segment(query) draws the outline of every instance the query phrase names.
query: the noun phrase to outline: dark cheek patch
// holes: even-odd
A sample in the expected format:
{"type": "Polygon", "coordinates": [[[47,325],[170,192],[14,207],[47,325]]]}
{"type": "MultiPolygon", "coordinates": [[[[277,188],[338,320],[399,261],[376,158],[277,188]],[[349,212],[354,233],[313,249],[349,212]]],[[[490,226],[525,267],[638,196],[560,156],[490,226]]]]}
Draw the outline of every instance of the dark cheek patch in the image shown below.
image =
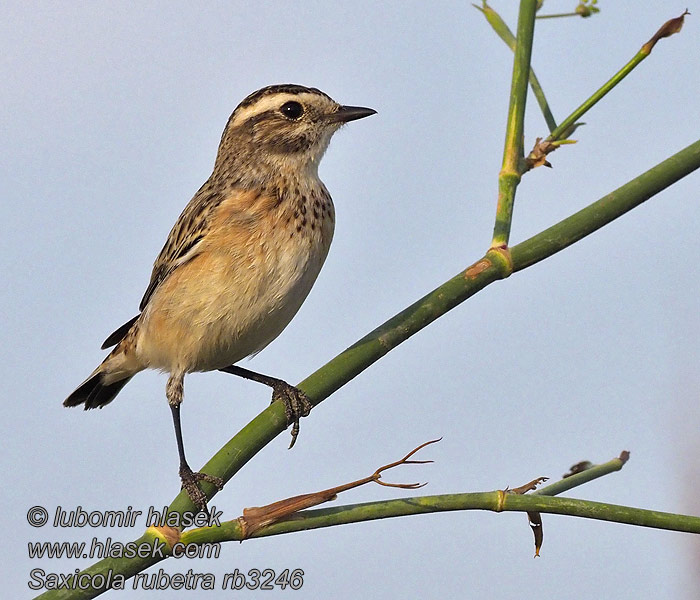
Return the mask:
{"type": "Polygon", "coordinates": [[[284,135],[273,138],[271,145],[273,151],[284,153],[295,153],[307,150],[310,146],[309,138],[305,135],[298,135],[294,136],[284,135]]]}
{"type": "MultiPolygon", "coordinates": [[[[247,131],[254,139],[254,143],[260,147],[272,153],[296,153],[304,151],[310,148],[313,142],[307,132],[293,131],[301,125],[288,120],[276,110],[268,110],[253,116],[240,126],[242,130],[247,131]]],[[[313,118],[312,113],[309,114],[313,118]]]]}

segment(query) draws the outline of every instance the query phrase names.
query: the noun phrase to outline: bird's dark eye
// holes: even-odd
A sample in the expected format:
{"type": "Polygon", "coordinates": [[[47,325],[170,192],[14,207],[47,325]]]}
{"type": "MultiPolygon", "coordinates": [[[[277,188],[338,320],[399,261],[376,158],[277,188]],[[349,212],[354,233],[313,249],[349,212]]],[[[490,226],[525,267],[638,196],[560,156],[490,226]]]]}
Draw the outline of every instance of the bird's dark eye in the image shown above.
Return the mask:
{"type": "Polygon", "coordinates": [[[303,115],[304,111],[303,106],[299,103],[295,101],[289,101],[280,107],[280,112],[286,117],[290,119],[295,120],[299,119],[303,115]]]}

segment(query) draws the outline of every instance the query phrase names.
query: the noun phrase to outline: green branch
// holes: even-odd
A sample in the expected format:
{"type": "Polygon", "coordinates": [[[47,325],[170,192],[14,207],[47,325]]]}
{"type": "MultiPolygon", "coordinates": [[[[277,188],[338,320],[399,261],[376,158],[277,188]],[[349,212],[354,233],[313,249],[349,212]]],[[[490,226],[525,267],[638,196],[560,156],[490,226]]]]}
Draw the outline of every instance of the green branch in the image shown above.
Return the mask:
{"type": "MultiPolygon", "coordinates": [[[[687,516],[609,504],[573,499],[560,499],[553,496],[621,469],[628,458],[624,452],[620,457],[565,478],[527,496],[501,490],[488,492],[437,495],[358,504],[301,511],[288,518],[255,531],[251,538],[264,537],[393,517],[462,510],[487,510],[498,512],[552,513],[692,533],[700,533],[700,517],[687,516]]],[[[212,544],[246,539],[239,521],[232,520],[215,527],[205,527],[184,532],[177,540],[181,548],[193,545],[212,544]]],[[[158,559],[105,559],[82,573],[93,575],[109,573],[122,575],[126,579],[162,560],[158,559]]],[[[47,599],[91,598],[107,590],[92,588],[83,590],[52,590],[39,597],[47,599]]],[[[161,533],[151,528],[135,542],[154,546],[160,543],[166,546],[163,552],[164,559],[171,555],[174,540],[169,540],[161,533]]]]}
{"type": "Polygon", "coordinates": [[[511,253],[514,272],[522,270],[560,251],[604,226],[636,207],[700,167],[700,141],[697,141],[611,193],[560,222],[512,248],[511,253]]]}
{"type": "Polygon", "coordinates": [[[587,18],[601,11],[595,5],[598,0],[580,0],[574,11],[565,13],[558,13],[541,15],[537,15],[536,19],[552,19],[557,18],[578,17],[587,18]]]}
{"type": "MultiPolygon", "coordinates": [[[[475,8],[481,12],[497,34],[514,53],[516,45],[516,40],[515,36],[500,15],[487,4],[486,0],[484,0],[482,7],[472,4],[475,8]]],[[[543,90],[531,65],[529,75],[529,83],[550,132],[554,130],[557,125],[546,98],[543,90]]]]}
{"type": "Polygon", "coordinates": [[[578,125],[578,120],[623,80],[645,59],[650,55],[658,40],[679,33],[683,25],[685,16],[690,13],[686,10],[683,14],[664,23],[651,39],[645,43],[629,62],[625,65],[568,116],[550,133],[543,141],[538,140],[526,161],[525,171],[542,164],[549,164],[544,161],[546,155],[557,149],[560,144],[565,143],[567,138],[571,135],[578,125]]]}
{"type": "Polygon", "coordinates": [[[549,141],[559,141],[568,136],[573,125],[598,102],[613,89],[643,61],[649,54],[640,50],[634,57],[578,107],[555,128],[546,139],[549,141]]]}
{"type": "Polygon", "coordinates": [[[540,19],[551,19],[555,18],[578,17],[587,18],[601,11],[595,5],[597,4],[597,0],[580,0],[579,3],[573,12],[539,15],[535,18],[540,19]]]}
{"type": "Polygon", "coordinates": [[[497,210],[491,248],[508,248],[516,190],[523,171],[523,146],[524,122],[534,29],[537,0],[521,0],[511,86],[510,99],[506,129],[506,135],[502,166],[499,176],[497,210]]]}
{"type": "Polygon", "coordinates": [[[538,495],[555,496],[569,490],[593,480],[617,471],[620,471],[629,458],[629,452],[622,452],[620,456],[613,459],[605,463],[591,466],[580,472],[563,477],[561,480],[532,492],[533,495],[538,495]]]}
{"type": "MultiPolygon", "coordinates": [[[[288,520],[262,528],[250,537],[259,537],[339,524],[334,520],[346,518],[342,513],[346,510],[354,511],[357,506],[367,507],[381,505],[384,511],[383,503],[364,503],[366,504],[335,507],[328,515],[328,520],[320,510],[301,511],[288,520]],[[305,520],[309,515],[313,518],[320,515],[320,519],[313,522],[318,527],[308,527],[301,524],[299,520],[305,520]]],[[[532,495],[555,496],[569,490],[622,469],[628,458],[628,453],[623,452],[621,456],[599,465],[592,466],[581,472],[567,476],[556,482],[533,492],[532,495]]],[[[180,541],[184,544],[198,544],[228,541],[243,541],[244,535],[237,520],[228,522],[219,527],[209,527],[192,530],[183,533],[180,541]]],[[[458,494],[465,501],[462,510],[484,508],[489,508],[470,504],[471,502],[492,501],[490,494],[497,492],[458,494]]],[[[384,519],[388,516],[403,516],[398,514],[392,515],[376,516],[384,519]]],[[[428,497],[434,499],[447,497],[443,495],[428,497]]],[[[366,514],[372,515],[371,508],[366,514]]],[[[439,501],[435,500],[435,505],[440,505],[439,501]]],[[[359,522],[355,520],[346,522],[359,522]]],[[[372,520],[369,518],[360,520],[372,520]]]]}
{"type": "MultiPolygon", "coordinates": [[[[546,496],[522,495],[500,491],[435,495],[356,504],[322,509],[305,510],[296,514],[294,518],[269,525],[255,532],[251,538],[263,537],[381,519],[438,512],[470,510],[487,510],[497,512],[538,512],[573,516],[689,533],[700,533],[700,517],[675,514],[584,500],[546,496]]],[[[196,530],[183,534],[182,544],[196,544],[243,540],[239,521],[228,521],[215,528],[196,530]]]]}
{"type": "Polygon", "coordinates": [[[568,13],[555,13],[543,15],[537,15],[535,19],[552,19],[556,18],[577,17],[582,16],[575,12],[570,12],[568,13]]]}
{"type": "MultiPolygon", "coordinates": [[[[531,494],[524,495],[502,491],[427,496],[300,511],[289,518],[257,530],[251,537],[263,537],[386,518],[459,510],[479,510],[553,513],[691,533],[700,533],[700,517],[688,516],[575,499],[560,499],[553,496],[621,469],[627,460],[624,452],[620,457],[570,476],[531,494]]],[[[180,542],[185,545],[213,543],[231,541],[241,541],[245,539],[239,521],[233,520],[216,527],[200,528],[183,533],[180,542]]]]}

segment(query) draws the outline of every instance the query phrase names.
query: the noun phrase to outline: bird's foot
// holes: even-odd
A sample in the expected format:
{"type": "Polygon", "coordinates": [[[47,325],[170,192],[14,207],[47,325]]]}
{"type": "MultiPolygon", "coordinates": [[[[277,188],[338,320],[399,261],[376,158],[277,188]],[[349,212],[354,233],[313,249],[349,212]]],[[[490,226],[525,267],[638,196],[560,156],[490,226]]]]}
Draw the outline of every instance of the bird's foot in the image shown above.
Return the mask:
{"type": "Polygon", "coordinates": [[[219,490],[223,489],[224,484],[221,478],[204,473],[198,472],[193,472],[187,464],[182,464],[179,469],[179,473],[183,490],[185,490],[191,500],[199,510],[208,514],[207,502],[207,498],[205,494],[198,484],[199,481],[206,481],[216,486],[219,490]]]}
{"type": "Polygon", "coordinates": [[[281,401],[285,408],[285,413],[288,425],[292,425],[290,448],[294,446],[299,432],[299,419],[309,415],[313,404],[304,392],[280,379],[261,374],[235,365],[230,365],[219,370],[267,385],[273,389],[272,402],[281,401]]]}
{"type": "Polygon", "coordinates": [[[292,425],[291,436],[290,449],[294,446],[299,432],[299,421],[301,417],[305,417],[309,415],[312,408],[311,402],[307,395],[301,390],[281,380],[277,380],[272,386],[273,387],[272,404],[276,401],[281,401],[284,405],[287,424],[292,425]]]}

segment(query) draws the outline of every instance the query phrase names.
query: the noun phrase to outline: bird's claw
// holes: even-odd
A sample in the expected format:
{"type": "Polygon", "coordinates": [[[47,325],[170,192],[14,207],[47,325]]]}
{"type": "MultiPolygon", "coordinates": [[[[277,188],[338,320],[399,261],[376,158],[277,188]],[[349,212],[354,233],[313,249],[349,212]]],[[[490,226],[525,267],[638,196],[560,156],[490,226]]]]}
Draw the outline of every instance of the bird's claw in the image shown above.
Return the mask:
{"type": "Polygon", "coordinates": [[[294,447],[299,431],[299,421],[301,417],[305,417],[309,415],[312,408],[312,403],[306,394],[301,390],[281,380],[273,386],[272,402],[279,401],[283,403],[285,410],[285,414],[288,425],[292,424],[290,448],[294,447]]]}
{"type": "Polygon", "coordinates": [[[216,486],[219,490],[223,489],[224,484],[223,480],[219,477],[199,472],[193,472],[189,466],[185,465],[181,465],[179,472],[183,491],[184,489],[191,500],[199,510],[208,514],[207,502],[207,498],[205,494],[198,484],[199,481],[206,481],[216,486]]]}

